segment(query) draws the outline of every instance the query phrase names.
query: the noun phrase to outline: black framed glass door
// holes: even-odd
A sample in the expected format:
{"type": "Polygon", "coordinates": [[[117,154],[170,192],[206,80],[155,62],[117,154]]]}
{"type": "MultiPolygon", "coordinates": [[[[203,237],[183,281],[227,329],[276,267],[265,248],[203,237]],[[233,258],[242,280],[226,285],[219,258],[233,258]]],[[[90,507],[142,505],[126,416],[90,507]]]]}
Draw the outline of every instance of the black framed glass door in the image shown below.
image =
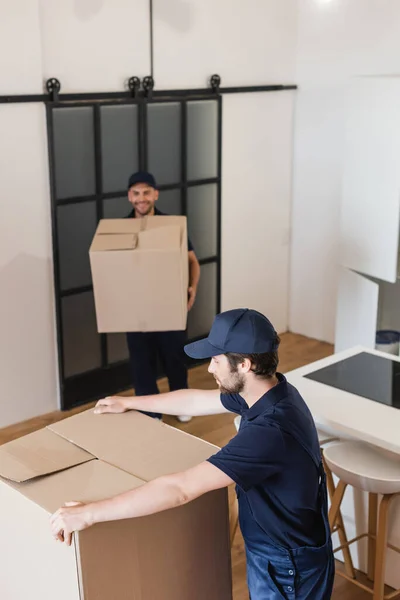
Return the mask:
{"type": "Polygon", "coordinates": [[[131,385],[125,334],[97,334],[96,322],[88,250],[98,222],[102,218],[124,218],[130,211],[126,187],[129,175],[137,169],[148,169],[154,173],[161,189],[157,206],[166,213],[187,215],[189,233],[201,265],[201,276],[196,303],[188,317],[188,338],[195,339],[207,334],[215,314],[220,311],[220,282],[221,158],[222,103],[219,95],[198,98],[194,96],[145,98],[128,101],[89,101],[69,103],[47,103],[47,112],[51,192],[55,294],[61,399],[63,409],[126,389],[131,385]]]}

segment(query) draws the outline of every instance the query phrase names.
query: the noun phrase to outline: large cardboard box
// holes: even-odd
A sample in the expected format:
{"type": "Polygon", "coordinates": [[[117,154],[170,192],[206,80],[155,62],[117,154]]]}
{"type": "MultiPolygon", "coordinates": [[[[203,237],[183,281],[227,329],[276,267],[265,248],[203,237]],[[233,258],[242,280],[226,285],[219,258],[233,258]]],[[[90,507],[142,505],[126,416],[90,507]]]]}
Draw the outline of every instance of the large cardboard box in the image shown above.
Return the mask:
{"type": "Polygon", "coordinates": [[[98,333],[119,332],[185,330],[187,321],[188,283],[188,253],[186,216],[154,216],[140,219],[106,219],[100,221],[89,251],[98,329],[98,333]]]}
{"type": "Polygon", "coordinates": [[[94,415],[93,411],[87,411],[0,447],[0,542],[1,550],[0,573],[0,596],[6,600],[168,600],[228,600],[232,599],[227,490],[214,491],[184,506],[147,517],[99,524],[75,535],[71,548],[55,541],[51,535],[49,516],[65,502],[71,500],[88,502],[127,491],[159,476],[194,466],[215,452],[215,446],[136,412],[119,415],[94,415]]]}

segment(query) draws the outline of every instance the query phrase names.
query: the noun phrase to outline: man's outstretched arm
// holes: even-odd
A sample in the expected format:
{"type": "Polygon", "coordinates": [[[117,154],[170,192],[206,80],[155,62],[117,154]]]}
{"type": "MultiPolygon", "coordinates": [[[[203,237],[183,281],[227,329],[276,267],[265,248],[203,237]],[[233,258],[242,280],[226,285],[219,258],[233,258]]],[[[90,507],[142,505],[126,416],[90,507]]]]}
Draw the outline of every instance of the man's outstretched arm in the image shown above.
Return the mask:
{"type": "Polygon", "coordinates": [[[140,517],[160,512],[183,505],[210,491],[228,486],[233,483],[232,479],[219,469],[210,463],[206,461],[194,467],[183,472],[158,478],[135,489],[106,500],[99,501],[91,504],[67,503],[65,507],[59,509],[51,518],[52,535],[58,540],[70,545],[73,532],[82,530],[101,522],[140,517]]]}
{"type": "Polygon", "coordinates": [[[222,404],[220,398],[220,392],[218,389],[212,390],[202,390],[184,389],[162,394],[144,396],[132,397],[113,396],[98,401],[94,412],[97,414],[108,413],[121,413],[130,410],[146,411],[171,415],[176,415],[199,416],[217,414],[228,412],[222,404]]]}

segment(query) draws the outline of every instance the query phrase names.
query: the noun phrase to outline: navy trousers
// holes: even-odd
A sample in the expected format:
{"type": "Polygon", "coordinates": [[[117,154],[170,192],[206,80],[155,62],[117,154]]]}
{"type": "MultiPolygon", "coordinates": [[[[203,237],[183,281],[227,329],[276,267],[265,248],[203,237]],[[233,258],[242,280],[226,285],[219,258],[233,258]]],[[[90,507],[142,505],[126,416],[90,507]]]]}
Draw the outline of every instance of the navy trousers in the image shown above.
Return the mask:
{"type": "MultiPolygon", "coordinates": [[[[188,388],[187,368],[185,362],[184,346],[186,342],[186,331],[167,331],[165,332],[153,332],[145,333],[139,332],[127,333],[127,340],[129,352],[132,381],[136,396],[142,396],[158,394],[159,390],[157,384],[157,368],[159,359],[169,383],[170,391],[188,388]]],[[[157,418],[161,418],[161,414],[157,413],[145,412],[145,414],[157,418]]]]}
{"type": "Polygon", "coordinates": [[[248,587],[251,600],[330,600],[332,593],[335,569],[333,555],[329,541],[326,545],[319,548],[301,548],[285,552],[273,546],[264,546],[258,549],[246,546],[247,572],[248,587]]]}

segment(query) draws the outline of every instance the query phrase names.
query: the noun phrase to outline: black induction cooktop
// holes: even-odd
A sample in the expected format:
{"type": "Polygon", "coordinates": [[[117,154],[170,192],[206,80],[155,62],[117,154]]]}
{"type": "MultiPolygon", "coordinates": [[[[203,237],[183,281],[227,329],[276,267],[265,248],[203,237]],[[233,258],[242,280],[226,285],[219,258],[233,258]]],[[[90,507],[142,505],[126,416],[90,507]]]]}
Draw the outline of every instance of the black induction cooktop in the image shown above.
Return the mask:
{"type": "Polygon", "coordinates": [[[390,358],[385,358],[366,352],[361,352],[357,354],[326,367],[307,374],[304,377],[356,395],[400,409],[400,363],[390,358]]]}

